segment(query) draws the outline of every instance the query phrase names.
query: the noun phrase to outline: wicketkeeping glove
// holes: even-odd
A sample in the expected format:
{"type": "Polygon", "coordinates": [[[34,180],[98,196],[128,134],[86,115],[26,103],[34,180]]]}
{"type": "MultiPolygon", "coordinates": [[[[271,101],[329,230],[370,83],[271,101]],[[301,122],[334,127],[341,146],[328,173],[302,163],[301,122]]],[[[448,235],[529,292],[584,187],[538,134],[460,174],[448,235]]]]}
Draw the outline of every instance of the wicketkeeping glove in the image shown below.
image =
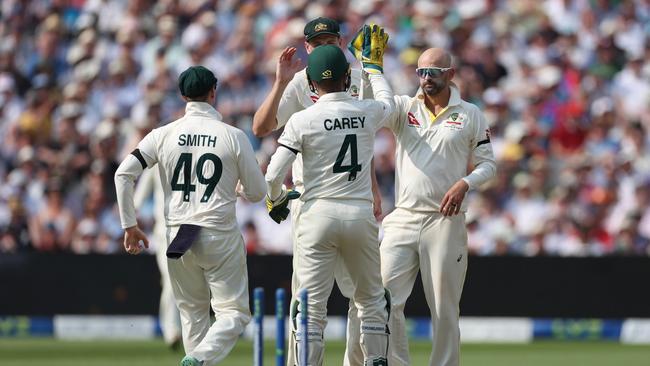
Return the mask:
{"type": "Polygon", "coordinates": [[[365,30],[368,26],[364,24],[359,30],[354,37],[353,37],[348,45],[348,49],[353,55],[356,59],[360,61],[362,57],[361,53],[362,53],[365,36],[365,30]]]}
{"type": "Polygon", "coordinates": [[[287,191],[286,187],[283,186],[281,195],[275,200],[271,200],[267,194],[266,199],[266,204],[269,215],[276,223],[280,223],[287,218],[290,212],[288,205],[290,200],[296,199],[301,196],[300,192],[292,190],[287,191]]]}
{"type": "Polygon", "coordinates": [[[362,64],[364,70],[369,73],[383,73],[383,57],[389,37],[382,27],[375,24],[363,26],[351,41],[348,48],[362,64]]]}

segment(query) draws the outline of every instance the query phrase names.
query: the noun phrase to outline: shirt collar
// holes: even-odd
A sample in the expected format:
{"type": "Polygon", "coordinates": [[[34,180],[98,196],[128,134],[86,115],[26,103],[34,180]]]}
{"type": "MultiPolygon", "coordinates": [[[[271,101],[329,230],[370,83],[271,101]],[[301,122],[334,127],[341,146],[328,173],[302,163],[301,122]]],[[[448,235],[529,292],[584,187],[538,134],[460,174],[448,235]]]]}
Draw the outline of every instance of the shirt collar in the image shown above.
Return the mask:
{"type": "Polygon", "coordinates": [[[336,92],[328,93],[319,98],[316,103],[318,103],[322,101],[336,101],[352,99],[352,97],[345,91],[343,92],[336,92]]]}
{"type": "Polygon", "coordinates": [[[206,115],[214,118],[222,122],[222,117],[220,113],[215,110],[209,103],[203,102],[187,102],[185,110],[186,115],[206,115]]]}
{"type": "MultiPolygon", "coordinates": [[[[461,101],[460,92],[456,86],[452,83],[452,85],[450,85],[450,96],[449,101],[446,107],[450,107],[460,105],[461,101]]],[[[424,94],[421,88],[419,88],[416,94],[416,99],[421,102],[423,103],[424,101],[424,94]]]]}

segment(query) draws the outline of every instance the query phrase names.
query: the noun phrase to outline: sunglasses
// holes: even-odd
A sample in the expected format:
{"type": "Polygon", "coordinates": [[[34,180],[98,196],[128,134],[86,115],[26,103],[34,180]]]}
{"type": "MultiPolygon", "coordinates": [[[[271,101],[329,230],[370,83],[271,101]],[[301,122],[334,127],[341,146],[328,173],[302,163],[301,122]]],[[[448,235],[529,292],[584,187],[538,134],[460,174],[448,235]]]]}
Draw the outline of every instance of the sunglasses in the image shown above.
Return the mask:
{"type": "Polygon", "coordinates": [[[443,73],[451,69],[452,68],[430,67],[425,67],[423,68],[418,68],[417,67],[416,72],[419,77],[423,79],[428,77],[432,78],[436,78],[440,77],[443,73]]]}

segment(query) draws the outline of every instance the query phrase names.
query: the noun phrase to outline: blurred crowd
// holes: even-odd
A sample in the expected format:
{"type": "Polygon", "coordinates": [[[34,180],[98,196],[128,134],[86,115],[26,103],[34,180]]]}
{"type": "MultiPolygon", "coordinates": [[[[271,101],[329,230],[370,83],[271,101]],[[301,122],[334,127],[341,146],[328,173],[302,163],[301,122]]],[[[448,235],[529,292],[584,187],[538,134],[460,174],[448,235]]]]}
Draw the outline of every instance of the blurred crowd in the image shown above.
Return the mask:
{"type": "MultiPolygon", "coordinates": [[[[27,251],[89,253],[122,253],[122,238],[112,177],[117,166],[147,132],[181,116],[185,109],[175,83],[180,72],[192,64],[203,64],[218,76],[217,108],[227,122],[247,131],[264,169],[276,146],[277,133],[259,141],[250,131],[253,114],[272,85],[277,55],[285,46],[296,46],[304,64],[303,25],[310,19],[323,15],[342,22],[343,43],[366,21],[384,25],[391,36],[385,59],[385,72],[396,94],[415,94],[419,83],[415,70],[419,54],[428,47],[445,47],[455,55],[456,79],[464,99],[481,106],[490,124],[492,144],[498,161],[498,178],[467,197],[471,202],[467,217],[470,252],[480,255],[569,256],[650,255],[650,0],[461,0],[457,1],[393,0],[182,0],[49,0],[35,1],[1,0],[0,15],[0,254],[27,251]]],[[[238,202],[238,217],[250,253],[291,253],[290,223],[277,225],[268,218],[264,205],[238,202]]],[[[394,199],[394,140],[389,130],[378,133],[375,149],[376,168],[383,196],[383,214],[392,211],[394,199]]],[[[142,225],[152,228],[153,205],[147,204],[140,208],[142,225]]]]}

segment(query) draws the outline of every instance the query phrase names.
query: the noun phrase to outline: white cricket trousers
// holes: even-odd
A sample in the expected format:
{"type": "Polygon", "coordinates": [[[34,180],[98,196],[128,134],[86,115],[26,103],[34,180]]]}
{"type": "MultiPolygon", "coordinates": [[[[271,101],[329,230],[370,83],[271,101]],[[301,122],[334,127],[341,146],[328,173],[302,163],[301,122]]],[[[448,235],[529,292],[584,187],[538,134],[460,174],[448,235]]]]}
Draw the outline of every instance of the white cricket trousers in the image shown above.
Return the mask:
{"type": "Polygon", "coordinates": [[[170,345],[181,337],[181,332],[179,312],[176,305],[169,274],[166,253],[167,246],[166,235],[166,228],[163,224],[161,229],[157,224],[153,232],[153,236],[156,241],[156,259],[161,277],[161,293],[159,307],[159,320],[163,338],[166,344],[170,345]]]}
{"type": "Polygon", "coordinates": [[[411,366],[404,312],[405,303],[412,290],[419,269],[427,302],[431,314],[432,336],[432,353],[430,357],[429,366],[459,366],[460,331],[459,326],[459,305],[467,267],[467,236],[464,212],[448,218],[437,212],[423,213],[397,208],[383,220],[384,237],[380,247],[381,257],[382,277],[384,284],[392,293],[392,306],[390,320],[389,366],[411,366]]]}
{"type": "MultiPolygon", "coordinates": [[[[245,247],[240,231],[223,232],[202,228],[197,239],[189,250],[180,259],[168,259],[168,266],[173,290],[180,313],[185,354],[204,361],[204,365],[213,365],[224,359],[232,349],[251,318],[249,307],[248,282],[245,247]],[[210,305],[215,314],[215,321],[211,325],[210,316],[210,305]]],[[[168,243],[175,237],[178,227],[168,228],[168,243]]]]}
{"type": "MultiPolygon", "coordinates": [[[[349,309],[346,333],[346,348],[343,366],[348,366],[363,365],[363,354],[360,345],[360,323],[357,314],[357,310],[352,300],[354,292],[354,286],[347,270],[341,257],[336,262],[334,275],[339,289],[344,297],[349,299],[350,304],[349,309]]],[[[296,245],[297,241],[296,235],[298,219],[303,203],[300,199],[292,201],[291,211],[293,248],[292,253],[297,253],[296,245]]],[[[296,346],[294,331],[290,331],[287,349],[287,366],[293,366],[297,365],[295,354],[296,346]]],[[[300,288],[295,271],[292,272],[292,289],[291,304],[297,301],[296,297],[300,288]]],[[[294,254],[293,261],[293,268],[296,267],[296,257],[294,254]]]]}
{"type": "MultiPolygon", "coordinates": [[[[350,276],[354,290],[352,298],[357,309],[362,329],[367,329],[361,335],[361,348],[366,358],[383,357],[381,344],[387,341],[386,327],[387,319],[385,292],[381,281],[378,240],[378,228],[374,217],[371,203],[363,200],[311,200],[304,204],[298,217],[296,238],[297,242],[294,258],[294,272],[301,289],[308,290],[308,317],[310,366],[322,366],[324,350],[323,331],[327,322],[327,302],[333,286],[337,261],[342,261],[350,276]]],[[[297,339],[305,335],[298,334],[297,339]]]]}

